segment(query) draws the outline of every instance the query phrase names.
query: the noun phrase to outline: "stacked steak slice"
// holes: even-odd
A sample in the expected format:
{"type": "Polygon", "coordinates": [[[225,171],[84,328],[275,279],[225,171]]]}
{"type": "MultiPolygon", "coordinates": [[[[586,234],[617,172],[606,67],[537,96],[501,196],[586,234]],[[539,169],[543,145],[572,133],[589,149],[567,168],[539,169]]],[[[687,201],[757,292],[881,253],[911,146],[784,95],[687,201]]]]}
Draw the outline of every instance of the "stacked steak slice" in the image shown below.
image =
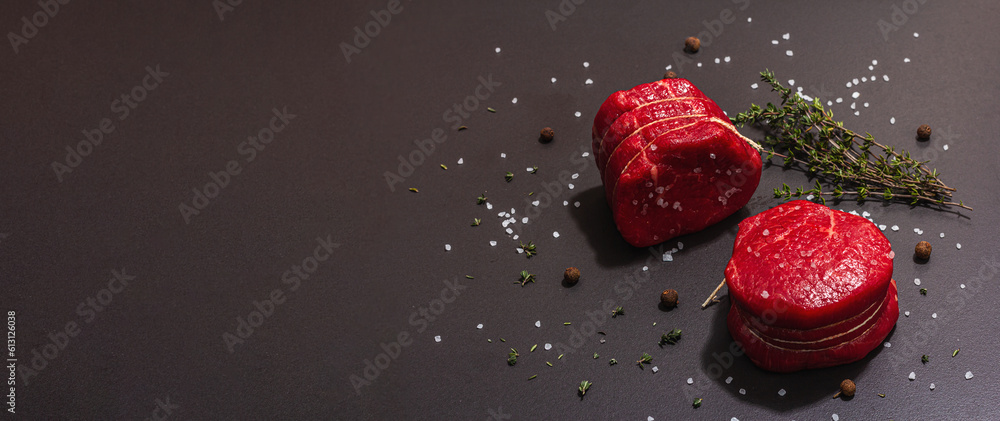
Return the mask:
{"type": "Polygon", "coordinates": [[[760,179],[761,159],[754,143],[740,135],[720,108],[687,80],[678,78],[662,80],[612,94],[602,105],[596,116],[592,132],[594,153],[617,228],[629,244],[640,247],[654,245],[680,235],[698,231],[723,219],[744,206],[753,195],[760,179]]]}
{"type": "Polygon", "coordinates": [[[891,280],[894,254],[888,241],[876,226],[862,217],[838,211],[807,201],[792,201],[771,209],[741,222],[732,257],[725,272],[732,302],[727,321],[730,332],[755,364],[769,371],[786,372],[845,364],[861,359],[880,344],[893,328],[899,314],[895,281],[891,280]]]}

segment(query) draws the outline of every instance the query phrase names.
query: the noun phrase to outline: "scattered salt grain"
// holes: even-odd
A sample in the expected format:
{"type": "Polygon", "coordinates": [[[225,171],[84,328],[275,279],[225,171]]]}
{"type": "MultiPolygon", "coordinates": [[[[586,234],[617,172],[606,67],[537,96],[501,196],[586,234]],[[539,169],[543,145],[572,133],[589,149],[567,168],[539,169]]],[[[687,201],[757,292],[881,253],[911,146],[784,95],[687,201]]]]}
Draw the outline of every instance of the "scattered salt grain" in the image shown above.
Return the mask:
{"type": "MultiPolygon", "coordinates": [[[[648,266],[643,266],[642,270],[644,271],[648,271],[648,266]]],[[[964,286],[963,287],[964,289],[964,286]]]]}
{"type": "Polygon", "coordinates": [[[838,414],[834,413],[833,415],[832,413],[832,420],[835,421],[839,421],[839,417],[838,414]]]}
{"type": "Polygon", "coordinates": [[[579,201],[575,201],[574,203],[574,207],[579,208],[581,204],[579,201]]]}
{"type": "Polygon", "coordinates": [[[786,33],[782,35],[782,38],[785,40],[789,40],[790,38],[790,33],[786,33]]]}
{"type": "Polygon", "coordinates": [[[850,81],[846,83],[846,87],[849,88],[852,86],[852,81],[851,83],[850,81]]]}
{"type": "Polygon", "coordinates": [[[934,390],[936,386],[935,385],[934,383],[930,383],[929,388],[930,390],[934,390]]]}
{"type": "Polygon", "coordinates": [[[913,35],[915,38],[919,37],[919,33],[915,32],[914,31],[913,35]]]}
{"type": "Polygon", "coordinates": [[[858,85],[859,84],[859,80],[856,78],[855,77],[852,81],[854,85],[858,85]]]}
{"type": "Polygon", "coordinates": [[[512,239],[515,240],[517,240],[519,237],[519,235],[513,235],[512,239]]]}
{"type": "Polygon", "coordinates": [[[937,318],[937,314],[936,312],[932,314],[931,317],[936,319],[937,318]]]}
{"type": "Polygon", "coordinates": [[[506,231],[508,235],[513,234],[513,230],[511,228],[507,228],[506,231]]]}
{"type": "Polygon", "coordinates": [[[514,104],[518,103],[517,102],[517,99],[518,98],[514,97],[511,102],[514,104]]]}
{"type": "Polygon", "coordinates": [[[694,382],[693,378],[688,378],[687,380],[687,384],[689,384],[689,385],[694,383],[694,382]]]}
{"type": "Polygon", "coordinates": [[[569,190],[570,189],[571,190],[575,188],[575,185],[571,183],[570,182],[567,186],[569,190]]]}
{"type": "Polygon", "coordinates": [[[758,88],[758,84],[757,83],[753,83],[751,86],[751,88],[756,90],[758,88]]]}
{"type": "Polygon", "coordinates": [[[669,253],[664,253],[662,257],[662,261],[667,262],[673,261],[672,254],[668,252],[669,253]]]}
{"type": "Polygon", "coordinates": [[[960,288],[965,289],[966,287],[967,286],[963,283],[964,284],[960,284],[960,288]]]}
{"type": "Polygon", "coordinates": [[[574,113],[575,117],[581,117],[582,115],[582,113],[578,111],[577,111],[574,113]]]}
{"type": "Polygon", "coordinates": [[[739,419],[735,417],[732,417],[730,421],[739,421],[739,419]]]}
{"type": "Polygon", "coordinates": [[[763,236],[768,236],[769,234],[769,230],[765,228],[762,233],[763,236]]]}
{"type": "Polygon", "coordinates": [[[909,311],[905,311],[904,314],[904,316],[909,317],[910,313],[909,311]]]}
{"type": "Polygon", "coordinates": [[[941,238],[944,238],[945,236],[945,235],[943,232],[939,234],[940,239],[941,238]]]}
{"type": "Polygon", "coordinates": [[[793,51],[791,50],[787,50],[786,52],[786,56],[792,57],[793,55],[793,51]]]}
{"type": "Polygon", "coordinates": [[[500,53],[501,52],[501,48],[500,47],[496,47],[495,50],[496,53],[500,53]]]}
{"type": "Polygon", "coordinates": [[[912,381],[915,380],[916,377],[915,372],[911,372],[908,376],[908,379],[912,381]]]}
{"type": "Polygon", "coordinates": [[[885,342],[884,345],[885,348],[891,348],[891,343],[889,342],[885,342]]]}
{"type": "Polygon", "coordinates": [[[870,107],[869,106],[869,103],[867,102],[866,102],[862,105],[866,108],[870,107]]]}
{"type": "Polygon", "coordinates": [[[541,327],[541,323],[540,320],[535,322],[535,326],[536,328],[540,328],[541,327]]]}
{"type": "Polygon", "coordinates": [[[579,173],[575,173],[571,175],[571,179],[578,179],[579,177],[579,173]]]}
{"type": "Polygon", "coordinates": [[[889,81],[889,79],[888,75],[883,75],[883,80],[887,82],[889,81]]]}
{"type": "Polygon", "coordinates": [[[898,225],[894,225],[890,228],[894,231],[899,231],[899,227],[898,225]]]}
{"type": "Polygon", "coordinates": [[[586,85],[592,85],[594,83],[592,79],[588,78],[585,82],[586,85]]]}
{"type": "Polygon", "coordinates": [[[843,98],[839,97],[836,99],[836,103],[841,103],[843,102],[843,98]]]}
{"type": "Polygon", "coordinates": [[[581,156],[583,157],[587,157],[591,154],[588,152],[583,152],[581,156]]]}
{"type": "Polygon", "coordinates": [[[960,250],[962,246],[961,245],[960,243],[956,243],[956,248],[960,250]]]}
{"type": "Polygon", "coordinates": [[[762,298],[767,299],[769,297],[769,293],[765,290],[764,292],[763,290],[761,294],[760,294],[762,298]]]}
{"type": "Polygon", "coordinates": [[[570,203],[569,202],[564,200],[563,205],[566,206],[570,203]]]}
{"type": "Polygon", "coordinates": [[[551,78],[551,83],[556,83],[557,79],[554,77],[551,78]]]}
{"type": "Polygon", "coordinates": [[[879,229],[882,231],[884,231],[886,229],[886,225],[882,224],[883,225],[879,225],[879,229]]]}
{"type": "Polygon", "coordinates": [[[852,94],[852,98],[856,99],[857,98],[860,96],[860,93],[856,91],[852,94]]]}
{"type": "Polygon", "coordinates": [[[539,200],[536,200],[530,203],[534,206],[539,206],[540,202],[539,200]]]}
{"type": "Polygon", "coordinates": [[[717,65],[718,64],[721,62],[721,59],[719,58],[715,58],[714,61],[717,65]]]}
{"type": "Polygon", "coordinates": [[[554,238],[557,238],[561,235],[556,231],[554,231],[552,235],[553,235],[554,238]]]}
{"type": "Polygon", "coordinates": [[[965,378],[968,380],[973,378],[974,377],[972,372],[971,371],[967,371],[965,374],[965,378]]]}
{"type": "Polygon", "coordinates": [[[481,329],[483,328],[483,324],[481,323],[477,325],[477,329],[481,329]]]}
{"type": "Polygon", "coordinates": [[[459,158],[457,162],[457,164],[462,165],[464,163],[464,159],[463,158],[459,158]]]}
{"type": "Polygon", "coordinates": [[[590,64],[589,62],[583,62],[583,67],[588,68],[590,64]]]}
{"type": "Polygon", "coordinates": [[[522,220],[522,224],[527,224],[529,220],[529,218],[528,217],[523,217],[522,220]]]}
{"type": "Polygon", "coordinates": [[[739,391],[740,394],[742,395],[746,395],[746,390],[745,388],[741,388],[739,391]]]}
{"type": "Polygon", "coordinates": [[[874,66],[868,66],[868,67],[870,71],[874,70],[874,66]]]}
{"type": "Polygon", "coordinates": [[[488,242],[490,243],[490,245],[494,247],[497,245],[497,241],[493,240],[492,240],[488,242]]]}
{"type": "Polygon", "coordinates": [[[727,63],[731,61],[731,57],[730,56],[726,56],[723,61],[727,63]]]}
{"type": "Polygon", "coordinates": [[[860,111],[855,111],[854,114],[855,116],[859,116],[860,115],[860,111]]]}
{"type": "Polygon", "coordinates": [[[794,79],[789,79],[788,82],[790,86],[794,86],[795,84],[795,83],[794,79]]]}
{"type": "Polygon", "coordinates": [[[487,209],[490,210],[493,208],[492,204],[488,202],[486,204],[487,209]]]}
{"type": "Polygon", "coordinates": [[[731,377],[727,377],[727,379],[725,381],[726,384],[730,384],[732,382],[733,378],[733,377],[729,376],[731,377]]]}
{"type": "Polygon", "coordinates": [[[949,148],[950,147],[946,144],[944,145],[943,146],[943,150],[947,151],[949,148]]]}
{"type": "Polygon", "coordinates": [[[502,158],[506,158],[506,154],[505,153],[501,153],[500,156],[502,158]]]}
{"type": "Polygon", "coordinates": [[[445,249],[446,251],[450,251],[451,249],[451,245],[449,244],[445,244],[445,249]]]}
{"type": "Polygon", "coordinates": [[[905,63],[909,63],[910,61],[910,59],[908,58],[904,58],[903,62],[905,63]]]}
{"type": "Polygon", "coordinates": [[[856,102],[852,102],[850,106],[850,107],[852,110],[856,109],[856,102]]]}
{"type": "Polygon", "coordinates": [[[895,119],[896,118],[892,117],[890,119],[890,124],[895,124],[895,119]]]}
{"type": "Polygon", "coordinates": [[[658,367],[657,366],[653,366],[651,370],[652,370],[653,373],[655,373],[659,371],[658,367]]]}
{"type": "Polygon", "coordinates": [[[698,62],[697,65],[697,67],[700,67],[698,68],[702,67],[702,63],[700,62],[698,62]]]}
{"type": "Polygon", "coordinates": [[[551,349],[552,348],[552,344],[551,343],[547,343],[544,345],[544,349],[547,351],[551,349]]]}
{"type": "Polygon", "coordinates": [[[647,419],[647,421],[654,421],[654,418],[652,416],[648,416],[647,419]]]}
{"type": "Polygon", "coordinates": [[[779,389],[778,394],[780,396],[785,396],[786,394],[786,390],[784,389],[779,389]]]}
{"type": "Polygon", "coordinates": [[[441,342],[441,340],[442,340],[440,335],[438,335],[434,337],[435,341],[437,342],[441,342]]]}
{"type": "Polygon", "coordinates": [[[676,248],[679,250],[683,250],[684,246],[685,245],[681,242],[678,242],[676,248]]]}
{"type": "Polygon", "coordinates": [[[666,66],[665,70],[670,70],[672,69],[672,65],[667,65],[669,66],[666,66]]]}
{"type": "Polygon", "coordinates": [[[915,278],[914,280],[914,284],[918,286],[921,285],[921,280],[919,278],[915,278]]]}
{"type": "Polygon", "coordinates": [[[752,17],[748,17],[747,20],[748,23],[752,22],[752,17]]]}

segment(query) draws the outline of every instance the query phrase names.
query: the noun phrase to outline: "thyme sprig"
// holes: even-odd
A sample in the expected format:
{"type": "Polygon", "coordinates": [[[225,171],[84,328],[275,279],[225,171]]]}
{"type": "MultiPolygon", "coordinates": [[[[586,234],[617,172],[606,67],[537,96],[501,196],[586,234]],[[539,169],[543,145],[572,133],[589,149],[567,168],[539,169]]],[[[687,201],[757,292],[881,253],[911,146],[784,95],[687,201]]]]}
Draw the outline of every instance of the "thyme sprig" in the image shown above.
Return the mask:
{"type": "Polygon", "coordinates": [[[928,161],[913,160],[908,152],[876,142],[870,133],[860,134],[845,128],[843,122],[834,120],[832,110],[825,109],[819,99],[809,102],[792,90],[781,85],[776,79],[772,71],[761,72],[761,79],[782,96],[780,104],[769,103],[763,107],[752,103],[749,110],[736,116],[733,120],[734,124],[760,127],[768,132],[763,143],[767,148],[763,150],[766,159],[781,158],[785,167],[799,167],[817,180],[813,189],[798,188],[793,190],[787,185],[774,189],[774,197],[788,199],[813,195],[825,204],[826,197],[839,199],[852,198],[862,202],[871,197],[879,197],[887,201],[907,202],[911,205],[927,204],[943,207],[952,206],[973,210],[961,201],[953,202],[952,195],[956,190],[943,183],[937,170],[930,170],[925,165],[928,161]]]}

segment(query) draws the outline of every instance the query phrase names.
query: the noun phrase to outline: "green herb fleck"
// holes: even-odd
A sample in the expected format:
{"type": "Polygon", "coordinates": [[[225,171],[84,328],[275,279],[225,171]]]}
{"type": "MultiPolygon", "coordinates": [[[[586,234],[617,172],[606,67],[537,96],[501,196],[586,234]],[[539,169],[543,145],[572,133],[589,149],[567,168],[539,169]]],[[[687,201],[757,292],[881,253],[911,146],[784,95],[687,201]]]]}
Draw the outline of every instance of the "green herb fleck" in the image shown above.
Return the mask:
{"type": "Polygon", "coordinates": [[[480,205],[485,203],[488,199],[485,192],[484,193],[480,195],[477,199],[477,204],[479,204],[480,205]]]}
{"type": "Polygon", "coordinates": [[[443,170],[447,170],[449,168],[446,165],[442,164],[440,164],[440,166],[443,170]]]}
{"type": "Polygon", "coordinates": [[[928,362],[929,362],[929,356],[925,354],[921,356],[921,362],[925,364],[928,362]]]}
{"type": "Polygon", "coordinates": [[[511,347],[511,351],[508,355],[508,357],[507,362],[509,366],[514,366],[517,362],[517,358],[519,354],[516,349],[512,348],[511,347]]]}
{"type": "Polygon", "coordinates": [[[675,345],[677,341],[681,339],[681,330],[676,328],[666,334],[661,335],[659,343],[660,346],[667,344],[675,345]]]}
{"type": "Polygon", "coordinates": [[[553,363],[551,363],[547,361],[546,364],[550,367],[554,366],[551,364],[553,363]]]}
{"type": "Polygon", "coordinates": [[[527,258],[531,258],[533,256],[537,254],[536,247],[530,240],[528,244],[520,243],[520,247],[524,252],[525,253],[527,258]]]}
{"type": "Polygon", "coordinates": [[[529,274],[526,270],[522,270],[520,274],[520,278],[518,282],[517,280],[515,283],[519,283],[523,287],[526,283],[530,282],[534,283],[535,281],[535,275],[533,274],[529,274]]]}
{"type": "Polygon", "coordinates": [[[537,347],[537,344],[536,344],[531,347],[529,352],[533,352],[537,347]]]}
{"type": "Polygon", "coordinates": [[[416,188],[409,188],[409,191],[416,193],[417,193],[420,191],[416,188]]]}
{"type": "Polygon", "coordinates": [[[952,356],[953,357],[957,356],[958,352],[959,354],[960,349],[957,349],[953,351],[952,356]]]}
{"type": "Polygon", "coordinates": [[[695,398],[693,402],[693,407],[695,408],[699,408],[702,404],[703,401],[702,398],[695,398]]]}
{"type": "Polygon", "coordinates": [[[469,275],[465,275],[466,278],[469,279],[476,279],[473,276],[469,275]]]}
{"type": "Polygon", "coordinates": [[[642,364],[651,364],[652,357],[647,353],[643,353],[640,359],[638,361],[637,359],[637,364],[640,368],[644,368],[642,364]]]}
{"type": "Polygon", "coordinates": [[[528,196],[532,196],[534,193],[535,192],[530,192],[529,191],[528,196]]]}
{"type": "Polygon", "coordinates": [[[919,293],[922,295],[926,296],[927,294],[927,289],[925,288],[920,288],[919,293]]]}
{"type": "Polygon", "coordinates": [[[504,338],[499,338],[501,342],[506,342],[504,338]]]}
{"type": "Polygon", "coordinates": [[[490,338],[487,339],[488,343],[492,343],[493,342],[492,339],[488,339],[490,338]]]}
{"type": "Polygon", "coordinates": [[[538,376],[536,375],[532,375],[532,376],[527,379],[527,380],[531,380],[536,378],[538,376]]]}
{"type": "Polygon", "coordinates": [[[507,182],[511,182],[514,176],[512,172],[507,171],[505,174],[504,178],[507,182]]]}
{"type": "Polygon", "coordinates": [[[562,358],[564,354],[560,354],[557,358],[557,359],[561,359],[562,358]]]}
{"type": "Polygon", "coordinates": [[[599,358],[599,354],[595,352],[593,355],[593,357],[594,359],[598,359],[599,358]]]}
{"type": "Polygon", "coordinates": [[[564,325],[571,325],[571,322],[564,322],[564,325]]]}
{"type": "Polygon", "coordinates": [[[585,395],[587,391],[592,385],[593,384],[589,381],[585,381],[587,380],[581,382],[579,387],[578,390],[581,397],[585,395]]]}
{"type": "Polygon", "coordinates": [[[886,395],[882,393],[878,393],[877,395],[881,398],[885,398],[886,395]]]}
{"type": "Polygon", "coordinates": [[[613,318],[617,317],[617,316],[625,314],[622,306],[619,306],[613,310],[611,314],[613,318]]]}
{"type": "Polygon", "coordinates": [[[460,126],[457,130],[458,131],[467,130],[468,128],[469,127],[462,125],[464,126],[460,126]]]}
{"type": "Polygon", "coordinates": [[[481,222],[481,219],[477,218],[474,218],[473,222],[472,222],[471,226],[476,227],[476,226],[480,226],[481,222]]]}
{"type": "Polygon", "coordinates": [[[487,110],[488,111],[492,113],[494,113],[497,111],[491,107],[488,107],[487,110]]]}
{"type": "Polygon", "coordinates": [[[609,360],[609,365],[612,366],[618,364],[617,360],[613,358],[609,360]]]}
{"type": "Polygon", "coordinates": [[[536,174],[538,170],[538,168],[537,166],[533,166],[532,169],[531,174],[536,174]]]}

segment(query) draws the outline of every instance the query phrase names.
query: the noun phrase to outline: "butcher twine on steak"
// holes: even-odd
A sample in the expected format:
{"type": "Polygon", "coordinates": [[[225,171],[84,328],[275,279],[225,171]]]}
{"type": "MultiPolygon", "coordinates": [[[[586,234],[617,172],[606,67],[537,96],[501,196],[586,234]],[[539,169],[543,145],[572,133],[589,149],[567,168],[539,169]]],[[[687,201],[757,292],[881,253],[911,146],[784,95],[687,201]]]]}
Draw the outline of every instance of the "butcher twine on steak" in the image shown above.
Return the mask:
{"type": "Polygon", "coordinates": [[[732,257],[725,271],[732,303],[727,321],[730,332],[752,361],[765,370],[786,372],[844,364],[860,360],[882,342],[894,326],[899,314],[895,281],[891,279],[894,254],[887,239],[874,224],[862,217],[834,210],[812,202],[799,200],[783,204],[741,222],[732,257]]]}
{"type": "Polygon", "coordinates": [[[602,105],[595,118],[592,132],[594,153],[617,228],[627,242],[638,247],[654,245],[681,235],[698,231],[718,222],[744,206],[751,198],[759,182],[762,164],[758,145],[740,134],[720,108],[685,78],[662,80],[637,86],[631,90],[614,92],[602,105]]]}

